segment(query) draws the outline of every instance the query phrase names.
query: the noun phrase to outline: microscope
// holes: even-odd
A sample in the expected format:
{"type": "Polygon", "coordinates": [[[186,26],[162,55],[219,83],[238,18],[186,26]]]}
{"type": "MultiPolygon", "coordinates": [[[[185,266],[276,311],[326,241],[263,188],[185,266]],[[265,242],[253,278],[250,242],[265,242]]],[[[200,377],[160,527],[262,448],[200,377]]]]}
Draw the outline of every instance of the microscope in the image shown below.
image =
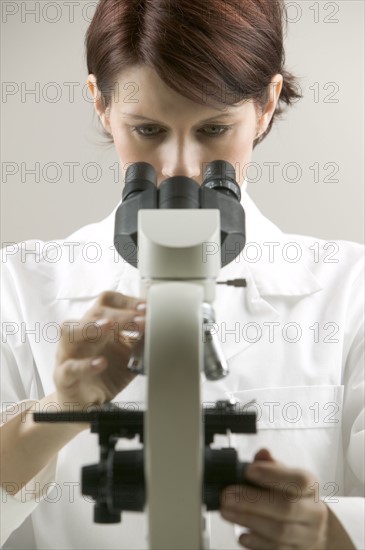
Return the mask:
{"type": "MultiPolygon", "coordinates": [[[[121,203],[116,211],[114,245],[122,259],[139,270],[140,296],[147,300],[146,329],[134,346],[128,364],[129,370],[147,377],[146,409],[142,411],[123,410],[111,402],[89,412],[34,413],[35,421],[90,422],[92,432],[99,435],[100,459],[98,464],[84,466],[82,470],[82,493],[94,498],[94,521],[100,523],[120,523],[122,511],[146,511],[148,518],[149,549],[155,550],[170,549],[201,550],[211,548],[205,526],[205,513],[220,508],[220,493],[227,485],[244,483],[246,462],[239,461],[236,450],[231,447],[216,449],[210,448],[216,434],[234,433],[239,434],[256,433],[256,416],[254,412],[236,410],[235,403],[225,400],[217,401],[214,407],[202,409],[201,376],[213,382],[229,375],[229,367],[220,348],[220,344],[214,329],[215,317],[213,306],[216,284],[220,269],[235,259],[245,246],[245,214],[240,202],[241,196],[233,165],[223,160],[217,160],[206,164],[201,187],[195,180],[182,176],[169,177],[157,187],[157,177],[153,166],[144,162],[133,163],[127,170],[121,203]],[[144,449],[115,450],[119,438],[133,439],[138,435],[144,449]]],[[[245,286],[245,280],[226,281],[226,285],[245,286]]]]}

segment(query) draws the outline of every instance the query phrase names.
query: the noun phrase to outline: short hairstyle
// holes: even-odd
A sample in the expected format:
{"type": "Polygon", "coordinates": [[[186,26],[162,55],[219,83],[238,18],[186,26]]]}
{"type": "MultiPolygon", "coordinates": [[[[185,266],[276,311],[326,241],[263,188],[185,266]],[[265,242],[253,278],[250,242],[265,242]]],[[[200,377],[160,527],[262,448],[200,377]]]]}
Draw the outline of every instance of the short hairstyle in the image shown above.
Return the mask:
{"type": "MultiPolygon", "coordinates": [[[[285,69],[284,34],[287,22],[287,15],[284,0],[100,0],[85,36],[85,43],[88,73],[95,75],[104,108],[109,108],[115,84],[123,70],[131,66],[146,65],[154,69],[163,82],[178,93],[195,102],[219,109],[246,100],[253,100],[256,107],[263,109],[269,100],[270,82],[275,74],[283,75],[283,85],[276,109],[266,130],[254,142],[254,147],[268,135],[276,118],[283,114],[287,107],[302,97],[296,77],[285,69]]],[[[104,132],[110,139],[110,134],[104,132]]]]}

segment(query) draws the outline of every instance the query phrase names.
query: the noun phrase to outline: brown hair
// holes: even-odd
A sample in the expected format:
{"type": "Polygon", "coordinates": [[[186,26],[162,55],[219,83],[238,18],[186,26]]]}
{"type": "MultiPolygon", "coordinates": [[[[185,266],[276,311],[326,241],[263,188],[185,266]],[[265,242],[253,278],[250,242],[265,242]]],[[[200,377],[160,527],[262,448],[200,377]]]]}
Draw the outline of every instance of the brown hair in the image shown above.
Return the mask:
{"type": "Polygon", "coordinates": [[[254,141],[254,147],[263,140],[270,131],[274,120],[284,112],[287,107],[303,96],[298,91],[297,78],[285,69],[284,34],[284,26],[287,22],[285,0],[99,0],[94,16],[86,33],[85,42],[88,72],[95,75],[104,108],[110,107],[113,91],[122,71],[129,66],[144,64],[154,69],[165,84],[180,94],[196,102],[218,108],[245,100],[253,100],[263,109],[268,102],[270,83],[274,75],[280,73],[283,77],[283,86],[277,106],[266,131],[254,141]]]}

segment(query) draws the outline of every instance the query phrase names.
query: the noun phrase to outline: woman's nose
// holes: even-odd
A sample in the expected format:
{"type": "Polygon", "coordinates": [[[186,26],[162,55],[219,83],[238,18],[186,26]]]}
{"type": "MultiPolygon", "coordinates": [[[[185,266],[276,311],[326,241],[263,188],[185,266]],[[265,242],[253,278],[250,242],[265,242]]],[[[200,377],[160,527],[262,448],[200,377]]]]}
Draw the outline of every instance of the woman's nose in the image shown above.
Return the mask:
{"type": "Polygon", "coordinates": [[[187,151],[183,152],[177,152],[168,154],[162,164],[161,175],[158,184],[165,179],[176,176],[183,176],[196,180],[200,185],[201,175],[201,168],[202,162],[196,157],[196,153],[187,151]]]}

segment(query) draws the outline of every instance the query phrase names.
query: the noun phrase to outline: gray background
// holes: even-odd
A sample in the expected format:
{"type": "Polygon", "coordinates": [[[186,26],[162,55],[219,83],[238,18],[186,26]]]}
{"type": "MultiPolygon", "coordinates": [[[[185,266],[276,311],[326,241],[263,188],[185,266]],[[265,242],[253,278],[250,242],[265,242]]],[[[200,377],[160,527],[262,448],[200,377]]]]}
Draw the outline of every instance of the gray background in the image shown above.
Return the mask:
{"type": "MultiPolygon", "coordinates": [[[[46,240],[62,239],[79,227],[106,217],[120,200],[122,183],[111,166],[118,167],[118,159],[113,146],[106,149],[85,87],[87,76],[83,42],[85,33],[98,2],[82,0],[72,8],[64,2],[37,2],[24,1],[2,2],[1,76],[3,91],[1,107],[2,201],[2,244],[34,238],[46,240]],[[27,171],[35,167],[38,162],[40,181],[27,171]],[[67,163],[76,163],[73,182],[67,163]],[[38,87],[37,96],[23,93],[38,87]],[[73,99],[70,86],[65,83],[76,83],[73,99]],[[99,164],[99,173],[88,163],[99,164]],[[10,167],[16,172],[12,175],[6,172],[10,167]],[[36,9],[36,16],[26,12],[36,9]]],[[[274,128],[270,135],[254,152],[253,160],[255,164],[249,171],[249,192],[265,215],[287,232],[307,234],[326,239],[344,239],[364,242],[364,167],[363,162],[364,140],[364,2],[360,0],[320,1],[287,1],[289,21],[286,49],[287,68],[301,77],[301,86],[304,96],[274,128]],[[278,162],[272,179],[267,163],[278,162]]]]}

